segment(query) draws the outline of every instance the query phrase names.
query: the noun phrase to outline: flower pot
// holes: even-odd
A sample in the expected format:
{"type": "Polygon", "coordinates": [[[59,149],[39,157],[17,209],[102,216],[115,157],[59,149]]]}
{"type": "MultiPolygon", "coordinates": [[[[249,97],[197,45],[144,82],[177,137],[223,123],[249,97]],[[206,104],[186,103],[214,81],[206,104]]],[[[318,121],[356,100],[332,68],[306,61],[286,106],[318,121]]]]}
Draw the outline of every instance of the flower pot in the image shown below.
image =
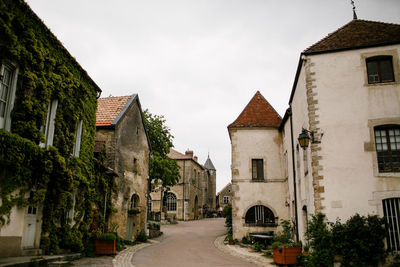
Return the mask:
{"type": "Polygon", "coordinates": [[[95,240],[95,253],[98,255],[113,255],[117,254],[116,245],[116,240],[111,240],[107,241],[101,240],[95,240]]]}
{"type": "Polygon", "coordinates": [[[228,244],[230,245],[234,245],[235,244],[234,240],[230,239],[229,238],[228,244]]]}
{"type": "Polygon", "coordinates": [[[301,246],[299,247],[290,247],[274,248],[273,251],[273,259],[275,263],[287,265],[288,264],[296,264],[296,260],[298,255],[302,253],[302,248],[301,246]]]}

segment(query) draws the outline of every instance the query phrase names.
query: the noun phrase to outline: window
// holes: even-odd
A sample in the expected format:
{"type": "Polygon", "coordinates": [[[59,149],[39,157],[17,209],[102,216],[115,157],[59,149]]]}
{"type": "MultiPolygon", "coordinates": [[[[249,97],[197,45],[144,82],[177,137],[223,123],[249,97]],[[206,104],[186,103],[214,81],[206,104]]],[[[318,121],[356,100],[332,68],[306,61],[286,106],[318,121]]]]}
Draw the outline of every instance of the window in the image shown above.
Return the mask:
{"type": "Polygon", "coordinates": [[[223,202],[224,204],[228,204],[229,202],[229,196],[224,196],[223,198],[223,202]]]}
{"type": "Polygon", "coordinates": [[[163,206],[167,207],[167,211],[176,211],[176,198],[175,194],[169,192],[164,195],[163,204],[163,206]]]}
{"type": "Polygon", "coordinates": [[[75,135],[75,143],[73,149],[73,156],[79,157],[81,143],[81,139],[82,129],[83,122],[84,121],[80,120],[79,121],[76,128],[75,135]]]}
{"type": "Polygon", "coordinates": [[[377,155],[378,166],[379,172],[400,172],[400,126],[382,126],[378,127],[375,127],[375,139],[377,155]]]}
{"type": "Polygon", "coordinates": [[[395,251],[400,250],[400,214],[399,215],[400,209],[400,198],[391,198],[382,200],[384,215],[384,217],[388,225],[387,230],[387,238],[386,238],[388,250],[395,251]]]}
{"type": "Polygon", "coordinates": [[[394,75],[393,70],[392,57],[390,56],[379,56],[377,57],[373,57],[366,60],[367,65],[368,81],[369,84],[379,83],[392,82],[394,81],[394,75]]]}
{"type": "Polygon", "coordinates": [[[263,166],[263,159],[252,159],[252,179],[255,180],[262,180],[264,179],[263,166]]]}
{"type": "Polygon", "coordinates": [[[2,64],[0,67],[0,129],[4,129],[10,132],[11,124],[11,113],[13,106],[15,95],[16,81],[18,73],[18,69],[15,68],[8,64],[2,64]]]}
{"type": "Polygon", "coordinates": [[[268,208],[262,205],[258,205],[251,207],[247,212],[245,218],[245,223],[257,226],[276,226],[275,221],[275,217],[272,211],[268,208]]]}
{"type": "Polygon", "coordinates": [[[58,100],[56,99],[50,102],[48,106],[48,111],[46,121],[46,125],[43,127],[41,129],[45,137],[45,143],[40,143],[41,148],[42,147],[46,147],[46,148],[52,145],[53,145],[54,133],[55,125],[54,121],[55,121],[56,112],[58,104],[58,100]]]}

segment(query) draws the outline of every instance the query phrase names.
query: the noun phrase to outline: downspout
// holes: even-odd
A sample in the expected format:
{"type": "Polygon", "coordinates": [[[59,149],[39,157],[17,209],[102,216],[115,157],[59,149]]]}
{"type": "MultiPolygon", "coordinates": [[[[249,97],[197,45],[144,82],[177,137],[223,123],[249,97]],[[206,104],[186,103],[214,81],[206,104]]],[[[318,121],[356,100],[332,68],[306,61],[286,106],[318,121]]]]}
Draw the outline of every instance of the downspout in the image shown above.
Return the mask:
{"type": "Polygon", "coordinates": [[[297,200],[297,195],[296,176],[295,160],[294,153],[294,145],[293,132],[292,109],[291,102],[288,110],[288,114],[290,117],[290,121],[291,141],[292,160],[293,178],[294,195],[294,199],[295,205],[294,203],[295,209],[295,227],[296,241],[299,241],[298,222],[297,200]]]}
{"type": "Polygon", "coordinates": [[[182,210],[183,214],[183,221],[185,221],[185,160],[183,160],[183,212],[182,210]]]}

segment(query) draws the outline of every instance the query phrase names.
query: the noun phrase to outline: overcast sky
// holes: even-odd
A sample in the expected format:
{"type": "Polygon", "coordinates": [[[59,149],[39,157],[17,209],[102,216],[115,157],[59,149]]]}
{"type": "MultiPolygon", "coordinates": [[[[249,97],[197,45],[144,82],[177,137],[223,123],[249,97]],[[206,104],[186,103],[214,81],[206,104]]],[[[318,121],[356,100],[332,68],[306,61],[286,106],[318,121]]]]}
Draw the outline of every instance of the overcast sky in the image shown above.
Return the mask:
{"type": "MultiPolygon", "coordinates": [[[[199,158],[200,163],[204,164],[209,154],[217,170],[217,192],[231,180],[231,149],[227,125],[234,121],[258,89],[282,117],[286,109],[300,53],[308,47],[350,21],[353,16],[350,0],[153,0],[27,0],[31,7],[76,59],[103,91],[102,97],[127,95],[138,93],[143,109],[148,109],[151,113],[164,116],[173,135],[175,148],[183,154],[189,147],[199,158]]],[[[358,18],[400,24],[400,0],[355,0],[358,18]]]]}

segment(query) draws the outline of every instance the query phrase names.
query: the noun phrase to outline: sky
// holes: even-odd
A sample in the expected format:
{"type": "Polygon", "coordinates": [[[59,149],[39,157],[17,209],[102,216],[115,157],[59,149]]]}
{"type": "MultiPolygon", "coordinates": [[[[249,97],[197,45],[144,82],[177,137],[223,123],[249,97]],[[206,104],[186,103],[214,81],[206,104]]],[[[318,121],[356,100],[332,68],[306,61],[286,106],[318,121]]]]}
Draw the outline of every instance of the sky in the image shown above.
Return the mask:
{"type": "MultiPolygon", "coordinates": [[[[227,126],[234,121],[257,91],[263,95],[282,117],[288,106],[288,102],[300,54],[305,49],[352,20],[353,14],[351,0],[151,0],[28,0],[27,2],[102,90],[102,97],[138,94],[143,109],[148,109],[152,114],[163,115],[174,137],[174,148],[182,153],[188,149],[193,150],[203,165],[209,155],[217,171],[217,193],[231,180],[231,147],[227,126]]],[[[378,21],[400,24],[400,0],[355,0],[356,12],[359,19],[378,21]]]]}

